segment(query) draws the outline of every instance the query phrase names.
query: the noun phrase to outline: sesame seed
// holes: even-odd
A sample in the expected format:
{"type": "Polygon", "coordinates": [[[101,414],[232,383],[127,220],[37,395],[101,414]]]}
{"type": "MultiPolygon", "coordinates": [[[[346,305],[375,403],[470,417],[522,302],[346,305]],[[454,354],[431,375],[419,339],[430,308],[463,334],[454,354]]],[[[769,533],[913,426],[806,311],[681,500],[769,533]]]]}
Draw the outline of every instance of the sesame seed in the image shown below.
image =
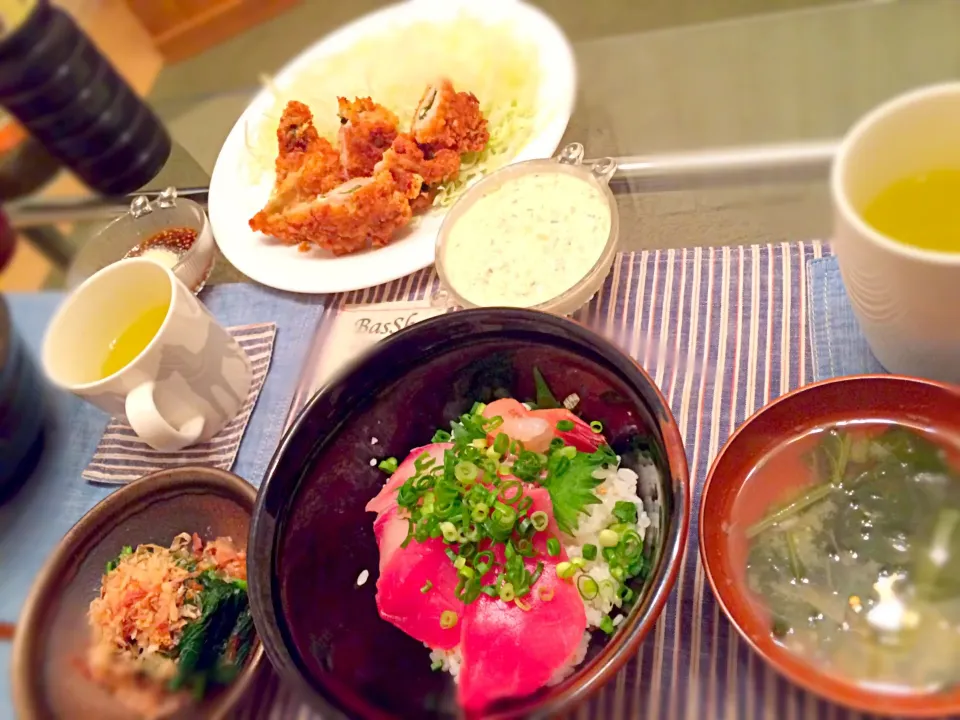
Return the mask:
{"type": "Polygon", "coordinates": [[[369,571],[365,569],[359,574],[356,583],[358,587],[364,585],[367,581],[369,577],[369,571]]]}

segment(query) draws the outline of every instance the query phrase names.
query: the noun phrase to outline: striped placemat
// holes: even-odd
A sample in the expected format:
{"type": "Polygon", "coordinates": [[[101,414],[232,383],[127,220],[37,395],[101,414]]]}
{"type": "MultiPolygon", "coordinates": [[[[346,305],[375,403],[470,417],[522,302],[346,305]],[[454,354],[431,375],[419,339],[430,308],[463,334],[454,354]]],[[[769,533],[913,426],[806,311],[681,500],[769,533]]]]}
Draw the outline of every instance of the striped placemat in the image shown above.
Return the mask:
{"type": "MultiPolygon", "coordinates": [[[[596,697],[575,711],[573,718],[625,720],[629,718],[799,720],[864,717],[826,703],[781,679],[749,649],[719,610],[705,579],[697,548],[697,514],[701,489],[711,461],[733,430],[768,401],[813,379],[807,330],[806,261],[824,255],[819,241],[793,244],[652,251],[620,255],[600,294],[577,314],[577,318],[613,340],[643,365],[669,400],[683,435],[694,486],[694,503],[689,542],[678,582],[661,618],[633,660],[596,697]]],[[[271,676],[259,688],[243,717],[316,718],[287,687],[271,676]]],[[[339,296],[331,305],[424,298],[437,289],[434,272],[424,271],[388,285],[339,296]]]]}
{"type": "Polygon", "coordinates": [[[124,484],[156,471],[187,465],[203,465],[229,471],[233,466],[240,444],[268,372],[276,333],[276,324],[271,322],[226,328],[250,358],[253,374],[251,385],[247,398],[238,415],[210,441],[174,452],[163,452],[152,448],[143,442],[125,420],[111,418],[90,462],[81,476],[93,482],[105,484],[124,484]]]}

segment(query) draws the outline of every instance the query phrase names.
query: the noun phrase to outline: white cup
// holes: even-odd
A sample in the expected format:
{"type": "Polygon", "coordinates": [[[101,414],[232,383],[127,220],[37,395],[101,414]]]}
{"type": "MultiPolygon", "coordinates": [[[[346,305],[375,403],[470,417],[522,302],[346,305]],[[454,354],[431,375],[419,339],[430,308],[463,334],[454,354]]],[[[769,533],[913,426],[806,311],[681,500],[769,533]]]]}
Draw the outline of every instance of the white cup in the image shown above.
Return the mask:
{"type": "Polygon", "coordinates": [[[165,451],[175,451],[213,437],[236,416],[247,397],[253,379],[249,357],[229,333],[217,323],[204,306],[170,270],[148,259],[127,259],[108,266],[83,282],[64,302],[51,321],[43,343],[42,364],[49,379],[58,386],[85,399],[113,416],[125,416],[137,435],[152,448],[165,451]],[[101,373],[111,342],[146,311],[166,303],[170,304],[160,329],[143,351],[125,367],[104,378],[101,373]]]}
{"type": "Polygon", "coordinates": [[[960,83],[948,83],[915,90],[885,103],[861,119],[844,138],[833,166],[831,182],[835,214],[834,246],[846,290],[863,334],[880,363],[890,372],[958,383],[960,379],[960,255],[922,249],[897,242],[872,229],[862,218],[863,208],[892,183],[912,174],[944,168],[960,168],[960,83]]]}

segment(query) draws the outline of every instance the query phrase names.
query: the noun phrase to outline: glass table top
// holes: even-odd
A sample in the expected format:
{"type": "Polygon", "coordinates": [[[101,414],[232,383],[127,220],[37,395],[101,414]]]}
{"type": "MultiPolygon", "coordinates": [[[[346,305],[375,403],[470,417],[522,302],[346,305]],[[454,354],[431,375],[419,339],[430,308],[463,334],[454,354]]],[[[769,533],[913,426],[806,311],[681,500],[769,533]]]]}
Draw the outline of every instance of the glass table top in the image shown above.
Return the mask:
{"type": "MultiPolygon", "coordinates": [[[[710,3],[682,0],[638,3],[627,0],[537,0],[568,34],[575,52],[579,77],[576,105],[563,142],[583,142],[588,156],[617,156],[622,168],[614,183],[621,211],[621,236],[624,249],[738,244],[827,237],[831,221],[825,180],[834,144],[855,119],[882,100],[912,87],[960,77],[960,3],[955,0],[881,0],[832,3],[813,0],[720,0],[710,3]]],[[[205,187],[223,139],[262,81],[300,50],[337,26],[384,3],[363,0],[347,4],[306,1],[280,16],[193,59],[165,68],[148,99],[171,131],[177,148],[154,186],[205,187]]],[[[40,195],[9,207],[15,225],[41,227],[57,218],[67,246],[81,244],[88,224],[69,221],[103,212],[76,206],[89,200],[57,198],[62,214],[50,215],[58,206],[40,195]]],[[[242,279],[222,262],[214,280],[242,279]]]]}

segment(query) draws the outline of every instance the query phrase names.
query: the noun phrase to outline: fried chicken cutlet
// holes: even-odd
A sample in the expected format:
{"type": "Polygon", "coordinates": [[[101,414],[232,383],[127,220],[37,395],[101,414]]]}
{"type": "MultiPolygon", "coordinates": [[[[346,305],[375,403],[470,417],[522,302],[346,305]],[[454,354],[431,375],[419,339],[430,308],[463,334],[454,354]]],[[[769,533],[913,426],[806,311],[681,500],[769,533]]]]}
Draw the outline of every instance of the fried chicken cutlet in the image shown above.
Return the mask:
{"type": "Polygon", "coordinates": [[[358,98],[352,102],[342,97],[338,97],[339,114],[341,125],[338,136],[340,163],[347,178],[366,177],[372,175],[375,167],[397,135],[398,118],[395,114],[368,98],[358,98]]]}
{"type": "Polygon", "coordinates": [[[436,191],[436,185],[457,175],[460,168],[460,156],[456,151],[444,149],[430,154],[429,147],[426,153],[409,134],[400,133],[377,165],[377,170],[389,170],[400,187],[409,187],[413,177],[418,177],[422,183],[419,194],[410,201],[415,213],[431,207],[436,191]]]}
{"type": "Polygon", "coordinates": [[[478,100],[472,93],[456,92],[451,82],[445,77],[426,88],[414,115],[411,130],[414,139],[420,146],[428,146],[436,150],[447,149],[462,154],[468,152],[478,152],[484,149],[489,139],[489,133],[486,120],[481,113],[478,100]]]}
{"type": "Polygon", "coordinates": [[[289,194],[291,190],[303,197],[327,192],[346,180],[340,165],[340,155],[328,140],[319,136],[313,122],[313,116],[308,106],[298,101],[290,101],[285,107],[277,130],[278,154],[275,162],[276,180],[273,195],[289,194]]]}
{"type": "Polygon", "coordinates": [[[350,180],[323,196],[276,208],[274,212],[260,211],[250,222],[251,228],[272,236],[289,245],[297,245],[304,251],[315,245],[339,256],[359,251],[369,246],[380,247],[388,245],[396,231],[408,224],[412,216],[410,201],[420,193],[420,180],[414,175],[404,188],[399,185],[388,170],[380,170],[371,177],[350,180]]]}

